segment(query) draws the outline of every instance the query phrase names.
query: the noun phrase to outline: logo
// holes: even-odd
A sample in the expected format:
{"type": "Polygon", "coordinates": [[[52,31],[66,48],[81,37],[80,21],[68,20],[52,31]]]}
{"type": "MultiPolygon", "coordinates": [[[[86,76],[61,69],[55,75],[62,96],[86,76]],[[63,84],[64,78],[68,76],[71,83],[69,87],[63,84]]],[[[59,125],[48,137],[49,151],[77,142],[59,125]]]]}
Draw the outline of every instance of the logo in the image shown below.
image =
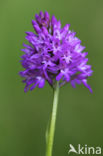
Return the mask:
{"type": "Polygon", "coordinates": [[[81,146],[79,143],[76,149],[71,143],[69,146],[69,149],[68,154],[73,153],[82,155],[83,154],[94,155],[95,154],[99,155],[102,154],[102,150],[101,147],[88,147],[87,145],[81,146]]]}

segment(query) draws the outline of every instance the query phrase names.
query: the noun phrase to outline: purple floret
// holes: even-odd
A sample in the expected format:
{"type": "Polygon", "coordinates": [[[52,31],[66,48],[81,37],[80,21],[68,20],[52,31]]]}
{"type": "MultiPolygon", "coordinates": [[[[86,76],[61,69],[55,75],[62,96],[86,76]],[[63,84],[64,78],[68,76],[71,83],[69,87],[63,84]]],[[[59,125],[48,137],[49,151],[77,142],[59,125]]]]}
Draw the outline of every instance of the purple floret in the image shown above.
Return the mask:
{"type": "Polygon", "coordinates": [[[32,20],[32,24],[35,31],[34,33],[32,32],[26,32],[27,36],[26,37],[29,43],[29,45],[23,44],[25,48],[21,50],[25,53],[21,58],[22,58],[21,63],[25,70],[20,72],[20,75],[26,79],[22,81],[27,84],[26,85],[24,91],[32,90],[37,86],[40,88],[44,87],[46,80],[54,89],[56,81],[59,81],[60,86],[64,85],[66,83],[70,82],[72,86],[72,87],[76,88],[76,84],[80,84],[82,83],[92,92],[91,88],[90,87],[87,83],[87,78],[92,75],[91,65],[87,65],[88,59],[86,58],[87,52],[82,51],[86,48],[85,47],[81,45],[81,40],[79,39],[75,36],[75,32],[69,30],[70,25],[68,24],[65,25],[64,28],[61,28],[61,22],[56,20],[55,16],[50,17],[48,13],[49,12],[42,13],[44,12],[40,12],[40,15],[36,14],[35,17],[36,21],[32,20]]]}

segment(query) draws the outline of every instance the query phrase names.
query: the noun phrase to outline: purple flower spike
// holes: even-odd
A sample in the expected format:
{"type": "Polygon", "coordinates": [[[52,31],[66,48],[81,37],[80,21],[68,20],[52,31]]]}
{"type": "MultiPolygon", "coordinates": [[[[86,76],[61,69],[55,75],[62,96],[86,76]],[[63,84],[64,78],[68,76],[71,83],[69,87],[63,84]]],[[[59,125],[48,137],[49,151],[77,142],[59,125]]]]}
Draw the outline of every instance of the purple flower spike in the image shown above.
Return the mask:
{"type": "Polygon", "coordinates": [[[81,40],[79,39],[75,36],[75,32],[69,30],[70,24],[66,24],[63,29],[62,27],[61,29],[61,22],[57,20],[53,15],[51,19],[48,13],[48,12],[43,13],[42,10],[39,15],[37,13],[35,16],[36,21],[32,20],[32,24],[35,31],[35,33],[31,32],[26,32],[27,36],[26,37],[29,43],[29,45],[23,44],[24,48],[24,49],[21,50],[25,53],[21,58],[22,58],[21,63],[25,70],[20,72],[20,75],[26,79],[22,81],[27,84],[24,90],[25,91],[32,90],[37,86],[40,88],[44,87],[46,80],[54,89],[56,81],[59,81],[60,86],[64,85],[66,83],[71,83],[72,87],[76,88],[76,84],[84,84],[92,93],[92,90],[88,84],[87,83],[87,78],[92,75],[91,65],[87,65],[88,60],[86,57],[88,53],[82,51],[86,48],[85,47],[81,45],[81,40]]]}

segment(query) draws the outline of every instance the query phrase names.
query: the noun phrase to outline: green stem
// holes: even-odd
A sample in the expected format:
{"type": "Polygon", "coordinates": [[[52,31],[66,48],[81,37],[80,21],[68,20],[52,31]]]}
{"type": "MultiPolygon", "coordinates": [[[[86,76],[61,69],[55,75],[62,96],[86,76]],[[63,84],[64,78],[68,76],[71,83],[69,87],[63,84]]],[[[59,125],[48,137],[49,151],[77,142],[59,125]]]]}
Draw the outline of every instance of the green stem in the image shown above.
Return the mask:
{"type": "Polygon", "coordinates": [[[55,128],[56,120],[57,108],[58,104],[59,90],[59,81],[58,83],[57,81],[56,86],[54,90],[54,91],[53,106],[52,111],[50,124],[50,128],[48,134],[47,143],[46,156],[52,156],[53,143],[54,139],[55,128]]]}

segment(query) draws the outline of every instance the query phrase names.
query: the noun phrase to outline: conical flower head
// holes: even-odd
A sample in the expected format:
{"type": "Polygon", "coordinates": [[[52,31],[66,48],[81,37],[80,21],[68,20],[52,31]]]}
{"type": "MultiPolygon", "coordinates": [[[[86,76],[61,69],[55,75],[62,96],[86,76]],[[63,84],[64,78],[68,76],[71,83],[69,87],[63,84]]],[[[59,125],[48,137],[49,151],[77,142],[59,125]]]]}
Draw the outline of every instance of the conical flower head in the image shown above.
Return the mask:
{"type": "Polygon", "coordinates": [[[81,45],[81,40],[76,37],[76,33],[72,31],[69,29],[70,25],[71,24],[66,24],[62,29],[61,26],[61,22],[56,20],[55,16],[50,17],[48,13],[49,12],[42,13],[44,12],[40,12],[40,15],[36,14],[35,17],[36,20],[32,20],[32,24],[35,31],[36,32],[26,32],[27,36],[26,37],[29,43],[29,45],[23,44],[25,48],[21,50],[24,51],[24,55],[22,57],[21,63],[25,70],[20,72],[20,75],[26,79],[22,81],[27,84],[26,85],[24,90],[26,91],[30,90],[28,89],[32,90],[37,86],[40,88],[44,87],[46,80],[52,87],[56,87],[55,86],[56,81],[59,81],[60,86],[64,85],[66,83],[70,83],[74,88],[77,82],[77,84],[79,84],[83,83],[92,93],[92,91],[90,87],[87,83],[87,78],[92,75],[91,65],[87,65],[88,59],[86,58],[87,52],[82,51],[86,48],[85,47],[81,45]]]}

